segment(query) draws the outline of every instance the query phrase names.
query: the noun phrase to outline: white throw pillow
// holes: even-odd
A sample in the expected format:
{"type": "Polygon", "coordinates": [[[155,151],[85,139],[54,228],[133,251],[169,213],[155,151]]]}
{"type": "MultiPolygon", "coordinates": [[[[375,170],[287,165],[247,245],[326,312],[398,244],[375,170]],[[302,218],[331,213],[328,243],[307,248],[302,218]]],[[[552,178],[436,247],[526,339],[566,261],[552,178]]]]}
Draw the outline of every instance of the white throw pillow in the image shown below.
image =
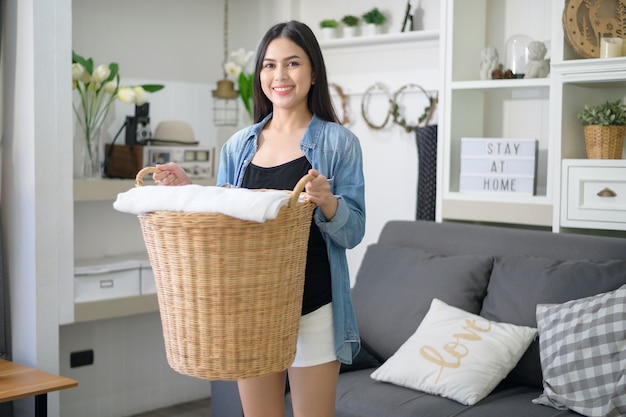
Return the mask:
{"type": "Polygon", "coordinates": [[[384,364],[370,375],[373,379],[406,387],[445,397],[467,405],[475,404],[489,394],[517,363],[537,333],[535,328],[490,321],[482,317],[448,305],[438,299],[433,299],[429,311],[414,334],[384,364]]]}
{"type": "Polygon", "coordinates": [[[539,335],[540,355],[544,379],[544,393],[532,402],[560,409],[570,409],[586,416],[626,416],[626,284],[617,290],[556,305],[537,305],[537,319],[539,335]]]}

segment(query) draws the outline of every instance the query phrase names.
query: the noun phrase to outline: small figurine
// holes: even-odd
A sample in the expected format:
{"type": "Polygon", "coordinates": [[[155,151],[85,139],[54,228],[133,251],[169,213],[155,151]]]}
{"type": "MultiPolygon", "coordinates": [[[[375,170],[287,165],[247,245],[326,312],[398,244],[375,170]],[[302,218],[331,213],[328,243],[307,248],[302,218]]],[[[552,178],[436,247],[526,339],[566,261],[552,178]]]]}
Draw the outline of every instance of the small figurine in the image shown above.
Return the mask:
{"type": "Polygon", "coordinates": [[[499,65],[499,55],[497,49],[493,47],[488,46],[481,52],[479,68],[479,75],[481,80],[487,80],[492,78],[492,74],[494,70],[498,69],[499,65]]]}
{"type": "Polygon", "coordinates": [[[550,67],[549,60],[544,58],[547,52],[547,48],[543,42],[537,41],[533,41],[528,44],[528,56],[529,60],[527,66],[524,78],[543,78],[547,77],[550,71],[550,67]]]}

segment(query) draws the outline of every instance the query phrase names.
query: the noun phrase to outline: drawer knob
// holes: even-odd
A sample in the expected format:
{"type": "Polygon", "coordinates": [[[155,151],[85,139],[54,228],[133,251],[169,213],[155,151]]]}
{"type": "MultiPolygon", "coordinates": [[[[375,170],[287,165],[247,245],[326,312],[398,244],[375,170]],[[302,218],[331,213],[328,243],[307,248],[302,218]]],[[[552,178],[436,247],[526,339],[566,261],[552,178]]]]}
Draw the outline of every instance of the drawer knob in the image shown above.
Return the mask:
{"type": "Polygon", "coordinates": [[[612,190],[609,188],[605,188],[603,189],[597,193],[597,196],[602,197],[615,197],[617,196],[616,192],[612,190]]]}

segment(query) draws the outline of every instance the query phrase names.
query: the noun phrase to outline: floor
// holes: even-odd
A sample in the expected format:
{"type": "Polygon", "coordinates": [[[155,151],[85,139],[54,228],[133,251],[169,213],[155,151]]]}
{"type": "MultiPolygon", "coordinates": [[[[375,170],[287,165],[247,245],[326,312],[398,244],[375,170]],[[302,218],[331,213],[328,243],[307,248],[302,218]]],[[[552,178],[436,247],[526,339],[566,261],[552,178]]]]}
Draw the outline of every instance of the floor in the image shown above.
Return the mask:
{"type": "Polygon", "coordinates": [[[151,411],[131,416],[132,417],[210,417],[210,398],[200,400],[182,404],[180,404],[165,408],[151,411]]]}

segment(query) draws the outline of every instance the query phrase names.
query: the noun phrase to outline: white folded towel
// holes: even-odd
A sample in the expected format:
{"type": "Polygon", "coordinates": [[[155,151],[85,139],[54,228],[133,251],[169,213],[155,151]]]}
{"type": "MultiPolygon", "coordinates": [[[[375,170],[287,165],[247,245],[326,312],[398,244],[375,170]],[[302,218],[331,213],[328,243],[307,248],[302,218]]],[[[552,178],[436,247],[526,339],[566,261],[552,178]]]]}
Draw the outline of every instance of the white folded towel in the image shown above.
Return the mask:
{"type": "Polygon", "coordinates": [[[146,213],[155,211],[220,213],[232,217],[261,223],[276,218],[281,208],[288,204],[291,194],[283,191],[275,190],[257,191],[241,188],[229,188],[193,184],[182,186],[142,186],[133,188],[123,193],[119,193],[113,207],[119,211],[134,214],[146,213]]]}

